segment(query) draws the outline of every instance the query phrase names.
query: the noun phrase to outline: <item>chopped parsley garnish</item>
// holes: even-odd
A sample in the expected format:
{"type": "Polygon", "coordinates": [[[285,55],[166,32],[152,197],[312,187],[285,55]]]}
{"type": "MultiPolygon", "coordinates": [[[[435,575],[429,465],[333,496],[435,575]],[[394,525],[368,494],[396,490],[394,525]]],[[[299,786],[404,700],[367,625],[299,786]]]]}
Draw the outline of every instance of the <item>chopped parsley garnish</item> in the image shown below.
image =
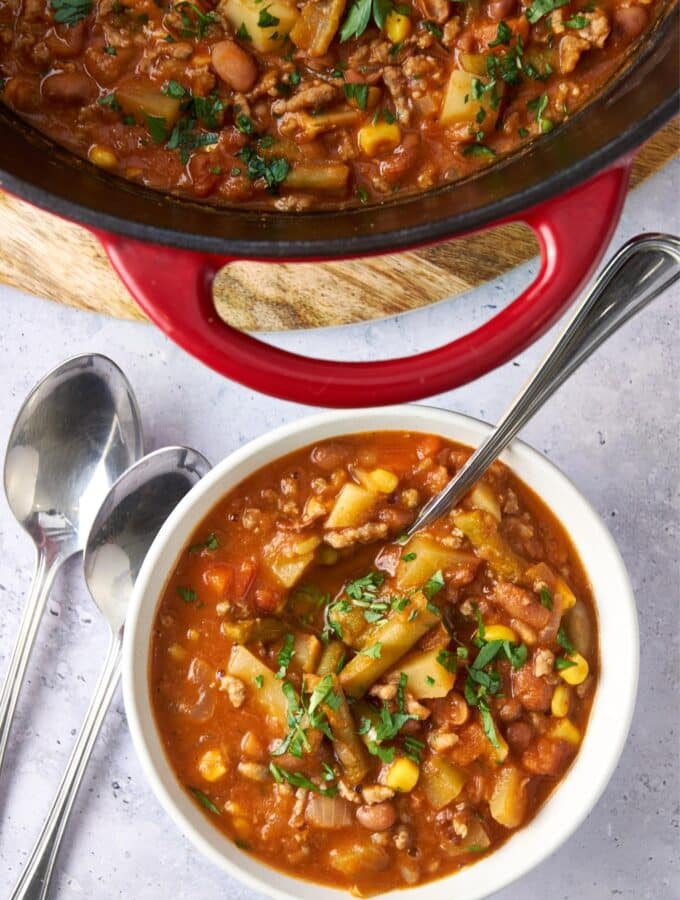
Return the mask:
{"type": "Polygon", "coordinates": [[[286,178],[290,170],[290,163],[284,158],[263,159],[252,147],[244,147],[237,155],[247,166],[246,174],[252,182],[261,178],[266,182],[268,193],[275,194],[279,186],[286,178]]]}
{"type": "Polygon", "coordinates": [[[365,111],[367,107],[369,84],[349,83],[345,83],[343,86],[345,95],[348,100],[354,100],[359,110],[365,111]]]}
{"type": "Polygon", "coordinates": [[[526,17],[530,24],[535,24],[547,14],[567,4],[570,0],[533,0],[532,4],[525,12],[526,17]]]}
{"type": "Polygon", "coordinates": [[[495,157],[496,155],[495,151],[491,148],[481,143],[475,143],[473,144],[468,144],[463,151],[464,156],[495,157]]]}
{"type": "Polygon", "coordinates": [[[359,655],[362,655],[372,659],[381,659],[382,646],[381,642],[377,642],[360,651],[359,650],[359,655]]]}
{"type": "Polygon", "coordinates": [[[445,587],[445,583],[442,571],[438,569],[423,586],[422,590],[428,601],[432,599],[437,594],[445,587]]]}
{"type": "Polygon", "coordinates": [[[369,198],[368,192],[365,188],[361,187],[357,189],[357,196],[361,204],[364,205],[368,202],[369,198]]]}
{"type": "Polygon", "coordinates": [[[535,120],[538,124],[541,132],[546,133],[550,132],[554,126],[552,121],[549,118],[542,116],[547,107],[549,102],[549,96],[545,93],[527,102],[527,108],[535,113],[535,120]]]}
{"type": "Polygon", "coordinates": [[[251,42],[252,38],[248,31],[246,26],[243,21],[236,32],[236,37],[241,40],[251,42]]]}
{"type": "MultiPolygon", "coordinates": [[[[206,541],[197,543],[190,546],[188,552],[192,554],[205,550],[214,551],[218,549],[220,545],[216,533],[212,532],[207,537],[206,541]]],[[[221,174],[221,169],[219,172],[215,172],[214,174],[221,174]]]]}
{"type": "Polygon", "coordinates": [[[190,603],[195,601],[197,596],[195,591],[189,587],[177,586],[177,592],[182,599],[186,603],[190,603]]]}
{"type": "Polygon", "coordinates": [[[396,8],[390,0],[354,0],[340,31],[340,41],[344,42],[353,37],[358,37],[366,30],[372,17],[374,22],[378,29],[382,30],[388,15],[396,8]]]}
{"type": "MultiPolygon", "coordinates": [[[[438,653],[435,661],[446,670],[451,673],[455,674],[457,670],[457,660],[453,653],[442,648],[438,653]]],[[[432,683],[434,683],[434,679],[432,679],[432,683]]]]}
{"type": "Polygon", "coordinates": [[[403,741],[403,749],[406,756],[419,765],[421,762],[421,753],[425,747],[425,743],[413,737],[407,736],[403,741]]]}
{"type": "Polygon", "coordinates": [[[495,47],[501,45],[508,45],[513,35],[512,31],[504,21],[500,21],[497,27],[497,32],[495,40],[489,43],[489,47],[495,47]]]}
{"type": "Polygon", "coordinates": [[[402,556],[402,560],[405,562],[410,562],[416,559],[417,555],[415,552],[411,552],[402,556]]]}
{"type": "Polygon", "coordinates": [[[189,93],[181,84],[174,80],[170,80],[166,86],[162,89],[162,93],[166,95],[177,99],[186,97],[189,93]]]}
{"type": "Polygon", "coordinates": [[[435,23],[427,20],[422,23],[425,29],[439,40],[441,40],[443,36],[443,32],[441,28],[435,23]]]}
{"type": "Polygon", "coordinates": [[[211,812],[217,815],[222,815],[220,810],[207,795],[197,788],[189,788],[191,792],[203,806],[211,812]]]}
{"type": "Polygon", "coordinates": [[[91,13],[93,6],[93,0],[50,0],[51,7],[54,12],[54,18],[57,23],[73,26],[85,19],[91,13]]]}
{"type": "Polygon", "coordinates": [[[280,19],[269,13],[269,7],[266,8],[261,10],[260,11],[257,24],[261,28],[273,27],[280,24],[280,19]]]}
{"type": "Polygon", "coordinates": [[[283,646],[277,655],[277,661],[279,668],[275,677],[280,680],[286,675],[289,666],[295,653],[293,648],[294,642],[294,635],[290,633],[285,635],[283,646]]]}
{"type": "Polygon", "coordinates": [[[215,24],[218,20],[216,15],[213,11],[206,13],[202,12],[196,5],[186,0],[183,0],[175,5],[175,10],[179,13],[182,25],[180,35],[184,38],[190,37],[203,38],[211,25],[215,24]]]}
{"type": "Polygon", "coordinates": [[[385,578],[382,572],[373,571],[366,575],[348,584],[345,589],[347,596],[358,603],[369,603],[373,602],[377,590],[384,582],[385,578]]]}
{"type": "Polygon", "coordinates": [[[235,118],[235,124],[238,130],[243,134],[249,135],[253,133],[254,127],[251,119],[245,113],[239,113],[235,118]]]}
{"type": "Polygon", "coordinates": [[[254,681],[255,684],[258,689],[262,688],[264,683],[264,679],[263,675],[259,674],[255,676],[254,681]]]}
{"type": "Polygon", "coordinates": [[[289,772],[273,763],[269,764],[269,770],[276,783],[282,784],[284,781],[295,787],[301,787],[332,798],[338,794],[338,787],[334,785],[323,787],[317,785],[306,776],[298,772],[289,772]]]}
{"type": "Polygon", "coordinates": [[[293,86],[297,86],[301,81],[301,74],[296,70],[295,70],[289,74],[289,84],[293,86]]]}
{"type": "Polygon", "coordinates": [[[518,136],[523,139],[525,138],[529,135],[529,131],[525,128],[521,126],[518,130],[518,136]]]}
{"type": "Polygon", "coordinates": [[[115,46],[108,45],[104,47],[104,52],[108,55],[115,56],[117,55],[117,51],[115,46]]]}
{"type": "Polygon", "coordinates": [[[570,28],[579,30],[584,28],[588,26],[588,21],[587,17],[581,14],[576,14],[565,21],[565,25],[570,28]]]}
{"type": "Polygon", "coordinates": [[[103,96],[98,99],[98,104],[105,107],[109,108],[114,111],[121,111],[122,108],[116,98],[115,94],[111,93],[103,96]]]}
{"type": "Polygon", "coordinates": [[[432,676],[428,675],[427,675],[425,681],[426,679],[426,683],[430,686],[432,686],[435,684],[435,680],[432,676]]]}
{"type": "Polygon", "coordinates": [[[573,655],[576,653],[576,649],[571,642],[563,626],[561,626],[558,631],[556,638],[557,642],[569,655],[573,655]]]}
{"type": "Polygon", "coordinates": [[[553,603],[552,596],[549,590],[545,587],[541,587],[539,591],[539,597],[541,605],[547,609],[551,611],[553,608],[553,603]]]}
{"type": "Polygon", "coordinates": [[[151,115],[143,113],[147,128],[154,143],[159,144],[163,143],[166,139],[167,135],[165,118],[151,115]]]}
{"type": "Polygon", "coordinates": [[[565,657],[558,657],[555,661],[555,669],[558,671],[564,670],[577,665],[576,661],[569,659],[565,657]]]}

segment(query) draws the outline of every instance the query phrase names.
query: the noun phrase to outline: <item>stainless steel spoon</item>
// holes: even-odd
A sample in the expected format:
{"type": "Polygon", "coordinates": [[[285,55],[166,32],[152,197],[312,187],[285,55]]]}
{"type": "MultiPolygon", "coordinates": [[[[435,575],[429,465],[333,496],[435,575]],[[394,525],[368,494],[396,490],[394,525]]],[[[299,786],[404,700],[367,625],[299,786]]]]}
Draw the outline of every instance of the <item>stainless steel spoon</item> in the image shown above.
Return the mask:
{"type": "Polygon", "coordinates": [[[82,550],[93,517],[111,485],[143,453],[141,420],[132,388],[120,369],[107,356],[88,354],[68,360],[52,371],[35,387],[20,410],[10,435],[4,469],[4,483],[9,505],[16,519],[32,538],[37,553],[34,577],[5,679],[0,692],[0,770],[4,758],[11,724],[30,654],[47,598],[58,570],[67,559],[82,550]]]}
{"type": "Polygon", "coordinates": [[[665,233],[635,236],[617,252],[597,279],[565,329],[494,429],[442,491],[427,503],[407,532],[409,537],[444,515],[468,492],[522,428],[562,384],[601,344],[647,304],[680,278],[680,238],[665,233]]]}
{"type": "Polygon", "coordinates": [[[119,681],[124,622],[133,586],[147,552],[164,521],[182,498],[210,470],[210,465],[201,454],[187,447],[167,447],[145,456],[124,473],[112,487],[97,514],[88,537],[84,555],[85,578],[92,597],[109,625],[111,637],[104,667],[54,801],[32,853],[19,881],[11,896],[11,900],[45,900],[61,840],[96,738],[119,681]]]}

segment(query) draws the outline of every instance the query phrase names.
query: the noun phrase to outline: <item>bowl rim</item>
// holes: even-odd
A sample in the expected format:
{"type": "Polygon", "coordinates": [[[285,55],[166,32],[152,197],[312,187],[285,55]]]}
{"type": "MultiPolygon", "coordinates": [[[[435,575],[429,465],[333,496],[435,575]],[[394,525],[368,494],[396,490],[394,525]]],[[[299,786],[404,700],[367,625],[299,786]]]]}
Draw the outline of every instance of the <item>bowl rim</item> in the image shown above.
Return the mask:
{"type": "MultiPolygon", "coordinates": [[[[124,702],[135,751],[154,794],[173,821],[199,851],[236,880],[277,900],[337,900],[348,895],[346,891],[287,875],[239,849],[214,826],[190,798],[170,767],[154,721],[148,678],[151,627],[162,591],[192,532],[225,493],[266,463],[319,440],[350,434],[380,431],[408,431],[439,434],[475,446],[493,427],[476,418],[419,404],[367,409],[326,412],[296,420],[245,443],[215,466],[180,502],[160,530],[147,555],[136,582],[126,620],[122,666],[124,702]]],[[[380,896],[425,900],[448,896],[444,892],[453,885],[458,900],[480,900],[516,881],[547,858],[572,835],[598,802],[618,763],[630,728],[636,699],[639,670],[639,633],[636,607],[631,584],[618,548],[598,513],[557,466],[527,444],[516,439],[500,458],[547,503],[564,525],[578,551],[593,588],[598,619],[600,646],[600,677],[587,729],[576,759],[534,818],[491,854],[453,874],[409,888],[401,888],[380,896]],[[564,520],[578,523],[578,538],[564,520]],[[601,594],[603,580],[608,590],[601,594]]]]}

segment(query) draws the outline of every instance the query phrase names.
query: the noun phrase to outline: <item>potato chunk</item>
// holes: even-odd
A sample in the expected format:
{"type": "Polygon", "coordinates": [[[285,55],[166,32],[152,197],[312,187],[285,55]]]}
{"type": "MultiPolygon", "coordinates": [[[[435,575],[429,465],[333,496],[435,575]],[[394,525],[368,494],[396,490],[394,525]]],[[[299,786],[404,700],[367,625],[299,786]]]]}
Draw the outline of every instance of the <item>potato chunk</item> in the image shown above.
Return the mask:
{"type": "Polygon", "coordinates": [[[157,86],[151,83],[133,82],[119,86],[115,92],[116,99],[125,114],[131,115],[142,122],[146,116],[164,119],[166,129],[171,128],[179,118],[180,112],[180,100],[161,93],[157,86]]]}
{"type": "Polygon", "coordinates": [[[397,568],[396,575],[397,584],[401,590],[422,586],[439,570],[455,569],[459,565],[468,565],[477,563],[476,557],[472,553],[445,547],[429,537],[417,535],[406,546],[403,554],[407,559],[402,558],[397,568]]]}
{"type": "Polygon", "coordinates": [[[396,680],[402,672],[407,675],[407,690],[417,699],[431,699],[444,697],[452,690],[455,680],[455,673],[448,670],[438,659],[442,651],[440,647],[422,652],[417,652],[403,658],[396,667],[388,676],[388,680],[396,680]]]}
{"type": "Polygon", "coordinates": [[[377,502],[377,494],[350,481],[344,485],[336,497],[335,503],[325,523],[325,528],[336,529],[350,527],[357,527],[365,521],[377,502]]]}
{"type": "Polygon", "coordinates": [[[262,715],[273,717],[283,729],[286,725],[288,704],[281,686],[281,681],[277,680],[274,672],[265,665],[253,654],[242,645],[233,645],[227,669],[229,675],[241,680],[248,686],[249,694],[252,703],[262,715]]]}
{"type": "Polygon", "coordinates": [[[233,27],[238,37],[251,41],[254,49],[263,53],[273,52],[280,49],[299,18],[299,13],[294,3],[285,2],[285,0],[273,0],[266,2],[255,0],[222,0],[218,7],[218,11],[233,27]],[[271,23],[273,19],[279,20],[274,24],[259,24],[260,22],[271,23]]]}
{"type": "Polygon", "coordinates": [[[456,69],[451,72],[440,114],[441,125],[474,124],[479,121],[480,110],[484,111],[483,129],[487,132],[494,127],[498,114],[498,103],[493,104],[491,93],[482,93],[486,80],[463,70],[456,69]]]}
{"type": "Polygon", "coordinates": [[[491,798],[489,802],[489,808],[492,816],[500,824],[508,828],[515,828],[520,825],[524,817],[526,806],[526,794],[525,785],[527,778],[515,767],[511,765],[506,765],[497,772],[491,798]]]}

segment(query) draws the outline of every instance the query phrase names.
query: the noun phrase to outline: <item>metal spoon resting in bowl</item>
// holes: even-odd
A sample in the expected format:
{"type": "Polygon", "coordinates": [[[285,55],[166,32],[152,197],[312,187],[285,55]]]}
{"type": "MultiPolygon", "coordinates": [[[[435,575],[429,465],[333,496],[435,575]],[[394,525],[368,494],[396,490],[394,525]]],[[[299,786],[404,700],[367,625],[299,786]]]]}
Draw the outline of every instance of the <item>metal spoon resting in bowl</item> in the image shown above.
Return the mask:
{"type": "Polygon", "coordinates": [[[597,279],[567,326],[494,429],[445,487],[426,504],[406,533],[409,538],[442,516],[457,504],[481,477],[522,428],[574,371],[608,338],[629,319],[680,278],[680,238],[665,233],[635,236],[617,252],[597,279]]]}
{"type": "Polygon", "coordinates": [[[19,523],[33,540],[37,553],[34,577],[5,679],[0,692],[0,770],[6,749],[12,720],[31,651],[46,601],[58,571],[67,559],[82,550],[94,515],[112,484],[143,452],[142,427],[136,400],[129,382],[119,368],[107,356],[88,354],[68,359],[39,382],[23,404],[10,434],[4,469],[4,485],[10,508],[19,523]]]}
{"type": "Polygon", "coordinates": [[[147,455],[125,472],[111,488],[94,520],[84,551],[84,574],[91,595],[110,628],[111,638],[105,664],[53,804],[28,862],[10,900],[44,900],[47,895],[51,874],[70,813],[98,733],[119,681],[124,621],[135,581],[147,552],[163,523],[182,498],[212,467],[199,452],[185,447],[167,447],[147,455]]]}

